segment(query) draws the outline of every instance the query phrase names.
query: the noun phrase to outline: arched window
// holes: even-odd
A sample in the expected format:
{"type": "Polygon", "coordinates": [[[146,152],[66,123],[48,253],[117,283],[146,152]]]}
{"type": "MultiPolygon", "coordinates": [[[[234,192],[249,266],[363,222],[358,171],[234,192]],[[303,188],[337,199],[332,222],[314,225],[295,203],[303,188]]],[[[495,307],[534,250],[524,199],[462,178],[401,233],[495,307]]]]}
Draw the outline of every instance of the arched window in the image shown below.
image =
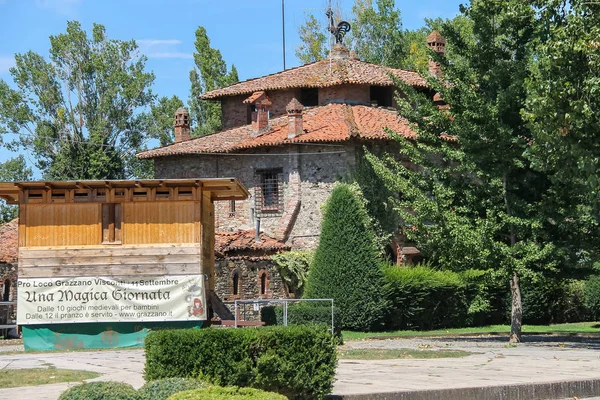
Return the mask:
{"type": "Polygon", "coordinates": [[[10,301],[10,294],[11,284],[10,280],[7,279],[4,283],[3,301],[10,301]]]}
{"type": "Polygon", "coordinates": [[[267,271],[263,269],[260,273],[259,277],[260,289],[260,295],[266,295],[268,290],[269,283],[268,278],[268,273],[267,271]]]}
{"type": "Polygon", "coordinates": [[[239,275],[238,271],[234,271],[232,278],[233,286],[233,295],[238,295],[239,293],[239,275]]]}

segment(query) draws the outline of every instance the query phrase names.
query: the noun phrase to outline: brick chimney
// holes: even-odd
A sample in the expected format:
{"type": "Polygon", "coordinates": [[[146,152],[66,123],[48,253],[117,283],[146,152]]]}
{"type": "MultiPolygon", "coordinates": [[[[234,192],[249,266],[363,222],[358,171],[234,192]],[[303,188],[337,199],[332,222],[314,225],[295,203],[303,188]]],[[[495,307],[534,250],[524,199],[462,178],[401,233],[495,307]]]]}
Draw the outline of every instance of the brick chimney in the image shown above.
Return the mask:
{"type": "Polygon", "coordinates": [[[254,109],[252,112],[252,127],[255,132],[259,133],[263,131],[268,127],[269,121],[269,111],[272,103],[266,93],[262,91],[254,93],[249,97],[242,102],[248,104],[254,104],[254,109]]]}
{"type": "MultiPolygon", "coordinates": [[[[427,36],[427,46],[435,52],[443,55],[446,51],[446,39],[435,29],[431,34],[427,36]]],[[[429,72],[433,75],[437,77],[441,77],[443,73],[440,64],[430,59],[429,62],[429,72]]]]}
{"type": "Polygon", "coordinates": [[[286,107],[286,109],[288,116],[288,139],[292,139],[299,136],[303,133],[303,119],[302,114],[304,106],[294,97],[286,107]]]}
{"type": "Polygon", "coordinates": [[[174,135],[176,143],[191,139],[190,138],[190,131],[189,112],[185,107],[181,107],[175,112],[174,121],[174,135]]]}

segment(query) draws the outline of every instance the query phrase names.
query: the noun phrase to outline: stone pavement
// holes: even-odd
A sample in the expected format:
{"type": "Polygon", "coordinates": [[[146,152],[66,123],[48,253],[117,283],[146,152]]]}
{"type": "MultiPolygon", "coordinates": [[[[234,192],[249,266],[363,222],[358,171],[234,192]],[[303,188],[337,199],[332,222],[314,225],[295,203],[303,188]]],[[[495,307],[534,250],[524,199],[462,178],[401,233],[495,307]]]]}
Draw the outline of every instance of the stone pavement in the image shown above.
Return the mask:
{"type": "MultiPolygon", "coordinates": [[[[479,387],[593,379],[600,379],[600,338],[579,338],[552,336],[528,336],[525,342],[515,347],[507,346],[507,337],[483,337],[465,338],[376,340],[349,342],[342,348],[423,349],[460,349],[476,353],[465,358],[433,359],[367,360],[340,360],[334,392],[340,395],[382,393],[406,393],[423,390],[479,387]]],[[[144,357],[143,350],[105,351],[57,353],[23,353],[0,355],[0,368],[33,368],[53,365],[58,368],[80,369],[99,372],[104,375],[93,380],[111,380],[129,383],[138,388],[144,384],[143,375],[144,357]]],[[[0,389],[0,399],[33,399],[54,400],[72,384],[54,384],[28,388],[0,389]]],[[[568,396],[577,396],[576,392],[568,396]]]]}

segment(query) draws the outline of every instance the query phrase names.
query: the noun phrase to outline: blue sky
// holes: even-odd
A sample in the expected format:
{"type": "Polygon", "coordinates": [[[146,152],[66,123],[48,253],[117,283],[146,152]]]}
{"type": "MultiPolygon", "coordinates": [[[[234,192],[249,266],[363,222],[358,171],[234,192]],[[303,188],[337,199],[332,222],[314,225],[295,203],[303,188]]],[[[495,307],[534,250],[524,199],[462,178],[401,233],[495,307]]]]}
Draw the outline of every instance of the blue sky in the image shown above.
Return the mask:
{"type": "MultiPolygon", "coordinates": [[[[110,38],[127,40],[136,39],[140,47],[140,51],[148,57],[147,68],[156,74],[153,91],[159,95],[176,95],[186,102],[189,96],[189,71],[193,67],[194,33],[199,24],[207,29],[212,46],[219,49],[228,65],[235,64],[241,80],[273,73],[283,69],[281,29],[281,0],[45,0],[0,0],[0,79],[11,81],[8,69],[14,62],[13,54],[32,50],[46,56],[49,46],[49,36],[64,32],[67,20],[78,20],[88,32],[94,22],[103,24],[110,38]]],[[[422,26],[426,17],[450,18],[458,14],[458,6],[467,0],[395,0],[402,14],[404,28],[413,29],[422,26]]],[[[307,12],[323,18],[329,0],[285,0],[286,26],[286,63],[288,68],[299,64],[293,52],[299,44],[297,32],[307,12]]],[[[341,4],[347,18],[354,0],[333,0],[341,4]]],[[[0,162],[12,156],[6,149],[0,149],[0,162]]]]}

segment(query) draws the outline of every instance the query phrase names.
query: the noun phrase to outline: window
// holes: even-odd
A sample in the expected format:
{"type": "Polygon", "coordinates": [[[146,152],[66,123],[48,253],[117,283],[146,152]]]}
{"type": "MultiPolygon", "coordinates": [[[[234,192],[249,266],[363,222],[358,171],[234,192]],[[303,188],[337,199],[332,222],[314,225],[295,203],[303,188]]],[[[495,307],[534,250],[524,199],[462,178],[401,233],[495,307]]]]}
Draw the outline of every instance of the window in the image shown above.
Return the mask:
{"type": "Polygon", "coordinates": [[[233,274],[232,280],[233,286],[233,295],[236,296],[239,294],[239,275],[238,271],[235,271],[233,274]]]}
{"type": "Polygon", "coordinates": [[[10,301],[10,296],[11,284],[10,280],[7,279],[4,283],[3,300],[4,301],[10,301]]]}
{"type": "Polygon", "coordinates": [[[393,102],[393,87],[389,86],[370,86],[370,102],[372,106],[391,107],[393,102]]]}
{"type": "Polygon", "coordinates": [[[318,104],[318,88],[303,88],[301,89],[300,98],[300,103],[306,107],[317,106],[318,104]]]}
{"type": "Polygon", "coordinates": [[[268,293],[269,285],[268,276],[268,272],[264,269],[260,271],[259,277],[260,291],[260,295],[265,295],[268,293]]]}
{"type": "Polygon", "coordinates": [[[266,214],[280,213],[282,210],[283,201],[282,184],[282,169],[271,169],[267,170],[261,170],[257,171],[259,175],[259,184],[257,188],[257,192],[255,197],[256,209],[259,215],[266,214]]]}
{"type": "Polygon", "coordinates": [[[121,244],[122,237],[121,239],[122,208],[120,203],[106,203],[102,205],[102,218],[103,244],[121,244]]]}

